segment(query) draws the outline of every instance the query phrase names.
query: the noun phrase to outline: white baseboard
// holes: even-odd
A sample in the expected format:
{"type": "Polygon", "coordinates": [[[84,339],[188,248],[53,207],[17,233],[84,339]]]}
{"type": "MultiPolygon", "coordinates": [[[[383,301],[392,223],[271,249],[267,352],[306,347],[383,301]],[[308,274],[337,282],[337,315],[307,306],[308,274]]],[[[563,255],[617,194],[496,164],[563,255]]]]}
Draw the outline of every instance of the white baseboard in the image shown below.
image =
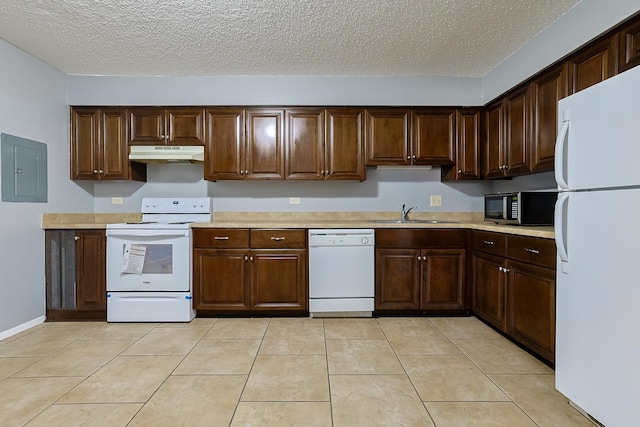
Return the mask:
{"type": "Polygon", "coordinates": [[[45,322],[47,316],[42,316],[27,322],[5,331],[0,332],[0,340],[8,338],[21,332],[33,327],[45,322]]]}

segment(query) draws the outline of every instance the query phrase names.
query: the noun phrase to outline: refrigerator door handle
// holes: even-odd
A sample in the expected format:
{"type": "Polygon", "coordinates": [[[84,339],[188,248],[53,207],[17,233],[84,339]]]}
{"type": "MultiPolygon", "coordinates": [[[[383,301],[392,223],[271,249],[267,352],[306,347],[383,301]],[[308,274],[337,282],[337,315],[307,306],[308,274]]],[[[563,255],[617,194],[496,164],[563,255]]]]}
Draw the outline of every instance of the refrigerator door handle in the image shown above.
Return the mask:
{"type": "Polygon", "coordinates": [[[566,179],[565,162],[565,146],[566,146],[570,120],[564,119],[556,140],[555,153],[555,157],[554,161],[555,165],[555,179],[560,189],[570,189],[566,179]]]}
{"type": "Polygon", "coordinates": [[[568,261],[568,253],[566,243],[566,224],[564,221],[566,211],[568,206],[569,194],[565,193],[559,193],[555,209],[555,216],[554,220],[555,230],[555,238],[558,254],[562,262],[567,263],[568,261]]]}

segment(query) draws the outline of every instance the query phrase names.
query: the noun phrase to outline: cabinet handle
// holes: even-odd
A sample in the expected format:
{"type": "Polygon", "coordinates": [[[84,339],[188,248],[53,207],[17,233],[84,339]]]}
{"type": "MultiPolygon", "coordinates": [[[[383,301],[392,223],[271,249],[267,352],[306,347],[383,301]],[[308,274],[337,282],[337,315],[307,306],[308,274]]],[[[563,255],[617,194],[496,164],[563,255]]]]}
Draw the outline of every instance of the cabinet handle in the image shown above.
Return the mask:
{"type": "Polygon", "coordinates": [[[244,258],[245,261],[249,261],[247,260],[249,259],[247,255],[245,255],[244,258]]]}
{"type": "Polygon", "coordinates": [[[98,172],[100,173],[98,174],[104,174],[104,171],[100,169],[98,172]]]}
{"type": "Polygon", "coordinates": [[[421,256],[417,256],[417,260],[420,261],[421,261],[421,256]]]}
{"type": "Polygon", "coordinates": [[[94,169],[93,172],[94,174],[98,174],[100,172],[96,169],[94,169]]]}
{"type": "Polygon", "coordinates": [[[503,272],[505,273],[509,273],[510,271],[510,269],[508,268],[503,268],[503,272]]]}
{"type": "Polygon", "coordinates": [[[81,240],[80,239],[80,236],[74,236],[74,240],[77,241],[81,240]]]}
{"type": "Polygon", "coordinates": [[[407,160],[411,160],[411,156],[409,154],[407,157],[407,160]]]}
{"type": "Polygon", "coordinates": [[[423,261],[427,261],[427,256],[424,256],[422,257],[423,261]]]}
{"type": "Polygon", "coordinates": [[[244,170],[241,170],[240,173],[240,175],[244,175],[244,170]]]}
{"type": "Polygon", "coordinates": [[[494,242],[492,241],[484,240],[483,243],[487,245],[494,245],[494,242]]]}
{"type": "Polygon", "coordinates": [[[461,174],[462,173],[462,169],[458,169],[458,173],[461,174]]]}
{"type": "Polygon", "coordinates": [[[249,173],[249,171],[247,170],[245,170],[245,175],[248,175],[249,173]]]}
{"type": "Polygon", "coordinates": [[[254,258],[255,257],[251,256],[250,255],[249,260],[253,262],[254,258]]]}
{"type": "Polygon", "coordinates": [[[499,266],[499,271],[502,272],[504,271],[502,270],[504,270],[502,266],[499,266]]]}
{"type": "Polygon", "coordinates": [[[271,237],[271,240],[276,241],[284,241],[285,239],[285,237],[271,237]]]}
{"type": "Polygon", "coordinates": [[[221,240],[219,241],[225,240],[229,240],[229,236],[216,236],[215,235],[214,240],[221,240]]]}
{"type": "Polygon", "coordinates": [[[524,248],[524,251],[534,254],[539,254],[540,252],[539,250],[528,248],[524,248]]]}

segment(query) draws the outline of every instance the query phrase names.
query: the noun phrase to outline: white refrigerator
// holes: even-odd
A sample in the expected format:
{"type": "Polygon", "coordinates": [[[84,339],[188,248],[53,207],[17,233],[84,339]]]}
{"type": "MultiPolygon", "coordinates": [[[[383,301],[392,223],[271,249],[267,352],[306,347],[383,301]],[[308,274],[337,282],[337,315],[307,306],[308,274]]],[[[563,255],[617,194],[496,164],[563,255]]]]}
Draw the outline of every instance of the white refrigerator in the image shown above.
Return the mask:
{"type": "Polygon", "coordinates": [[[559,101],[559,128],[556,146],[555,171],[559,192],[555,215],[555,232],[558,251],[556,310],[556,387],[577,406],[607,427],[640,426],[640,66],[559,101]]]}

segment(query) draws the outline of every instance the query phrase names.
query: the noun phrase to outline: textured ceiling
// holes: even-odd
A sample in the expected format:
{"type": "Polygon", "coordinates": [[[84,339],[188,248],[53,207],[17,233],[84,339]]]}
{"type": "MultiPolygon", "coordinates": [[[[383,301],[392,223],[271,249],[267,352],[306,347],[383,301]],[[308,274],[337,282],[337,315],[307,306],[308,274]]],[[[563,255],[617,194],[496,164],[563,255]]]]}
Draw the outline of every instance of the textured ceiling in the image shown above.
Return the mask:
{"type": "Polygon", "coordinates": [[[0,34],[1,38],[69,74],[94,75],[161,75],[184,76],[245,75],[324,75],[481,77],[581,0],[225,0],[1,0],[0,5],[0,34]]]}

